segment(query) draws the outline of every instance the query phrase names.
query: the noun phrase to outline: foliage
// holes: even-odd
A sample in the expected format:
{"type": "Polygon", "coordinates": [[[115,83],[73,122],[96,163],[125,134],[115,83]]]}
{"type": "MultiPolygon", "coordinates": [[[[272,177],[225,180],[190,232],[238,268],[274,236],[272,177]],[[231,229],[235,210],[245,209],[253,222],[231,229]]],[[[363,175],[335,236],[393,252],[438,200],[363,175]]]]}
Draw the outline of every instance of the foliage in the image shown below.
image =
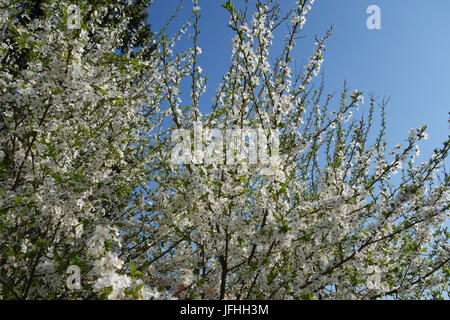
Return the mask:
{"type": "Polygon", "coordinates": [[[370,96],[367,117],[351,119],[364,102],[363,93],[343,87],[337,110],[331,110],[335,102],[333,95],[324,95],[324,85],[313,81],[319,73],[329,32],[319,39],[303,71],[292,74],[292,51],[314,1],[302,0],[284,17],[275,1],[258,1],[252,16],[247,1],[240,9],[230,1],[222,5],[230,16],[229,25],[234,32],[231,65],[219,86],[210,113],[201,115],[199,101],[207,82],[197,62],[200,9],[195,0],[190,20],[172,37],[165,26],[153,41],[148,25],[142,22],[147,1],[80,1],[81,29],[67,29],[67,8],[72,1],[39,1],[39,13],[27,18],[25,9],[35,1],[10,1],[0,6],[3,29],[0,52],[0,295],[5,299],[155,299],[178,298],[209,299],[299,299],[442,298],[449,287],[449,234],[444,224],[449,212],[448,176],[443,167],[450,145],[448,140],[425,162],[417,165],[418,141],[426,138],[426,128],[411,129],[403,147],[399,145],[390,153],[386,151],[384,112],[385,100],[380,103],[370,96]],[[271,166],[272,174],[262,174],[259,164],[174,164],[169,157],[174,147],[170,134],[177,129],[193,129],[199,123],[206,130],[237,128],[278,129],[280,162],[271,166]],[[272,66],[269,60],[274,30],[286,21],[288,31],[282,53],[272,66]],[[81,289],[69,289],[66,283],[68,265],[77,265],[81,270],[81,289]],[[175,43],[188,30],[192,31],[193,48],[175,51],[175,43]],[[382,127],[371,143],[376,107],[381,105],[382,127]],[[189,103],[182,94],[186,80],[191,92],[189,103]]]}

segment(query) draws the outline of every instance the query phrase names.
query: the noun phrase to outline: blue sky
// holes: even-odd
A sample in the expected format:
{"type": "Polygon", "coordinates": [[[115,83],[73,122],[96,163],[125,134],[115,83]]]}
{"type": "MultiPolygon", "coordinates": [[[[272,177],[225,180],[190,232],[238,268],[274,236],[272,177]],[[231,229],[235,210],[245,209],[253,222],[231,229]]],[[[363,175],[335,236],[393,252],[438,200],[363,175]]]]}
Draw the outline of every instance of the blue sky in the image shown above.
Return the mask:
{"type": "MultiPolygon", "coordinates": [[[[335,25],[333,34],[326,44],[327,48],[322,70],[325,74],[325,87],[327,92],[339,92],[343,85],[343,81],[347,79],[349,88],[362,90],[367,97],[370,92],[380,98],[384,96],[391,97],[387,110],[387,138],[390,146],[404,142],[411,127],[428,126],[429,139],[420,145],[422,152],[420,160],[424,161],[446,138],[450,133],[448,120],[450,84],[450,38],[447,34],[450,30],[450,1],[446,0],[425,1],[421,0],[316,0],[302,34],[305,38],[298,39],[294,56],[299,66],[310,56],[314,47],[314,36],[324,34],[331,24],[335,25]],[[366,26],[366,21],[369,15],[365,12],[369,5],[378,5],[381,10],[381,30],[369,30],[366,26]]],[[[225,1],[215,0],[199,0],[201,14],[199,44],[203,51],[198,60],[208,79],[208,89],[201,101],[201,110],[207,112],[222,76],[227,70],[230,62],[232,30],[226,26],[229,18],[228,13],[219,5],[225,1]]],[[[149,19],[154,31],[158,30],[178,5],[178,0],[155,0],[149,19]]],[[[191,1],[183,0],[184,8],[170,30],[175,31],[190,15],[191,1]]],[[[285,12],[295,4],[295,0],[280,0],[282,10],[285,12]]],[[[278,52],[284,36],[278,33],[274,40],[274,51],[278,52]]],[[[233,1],[237,6],[244,1],[233,1]]],[[[189,44],[187,39],[180,44],[189,44]]]]}

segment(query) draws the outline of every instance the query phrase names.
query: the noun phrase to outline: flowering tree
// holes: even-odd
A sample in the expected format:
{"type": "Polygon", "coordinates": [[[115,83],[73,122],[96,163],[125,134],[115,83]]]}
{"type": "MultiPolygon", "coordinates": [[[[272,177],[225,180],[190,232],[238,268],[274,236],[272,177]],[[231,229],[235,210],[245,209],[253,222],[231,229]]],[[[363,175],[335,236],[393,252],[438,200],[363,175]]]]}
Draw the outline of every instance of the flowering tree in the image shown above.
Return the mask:
{"type": "MultiPolygon", "coordinates": [[[[159,109],[160,101],[166,93],[161,81],[163,70],[150,38],[148,26],[144,23],[133,23],[136,15],[134,3],[129,1],[82,1],[79,7],[82,17],[79,28],[70,28],[73,24],[67,11],[71,1],[40,1],[39,14],[32,10],[27,11],[23,1],[10,1],[1,7],[2,31],[0,85],[1,89],[0,214],[0,273],[1,293],[4,298],[87,298],[105,294],[111,298],[121,298],[126,296],[152,296],[152,291],[136,279],[130,264],[124,266],[125,251],[120,252],[122,236],[135,235],[137,222],[132,219],[142,210],[143,198],[134,191],[141,184],[153,179],[151,169],[146,165],[152,161],[154,139],[150,133],[157,128],[162,116],[159,109]],[[81,269],[81,289],[66,287],[67,267],[73,265],[81,269]],[[154,95],[148,92],[160,92],[154,95]]],[[[149,4],[139,2],[142,10],[149,4]]]]}
{"type": "Polygon", "coordinates": [[[248,0],[238,9],[230,0],[222,5],[230,16],[229,26],[234,30],[231,65],[220,84],[210,112],[204,116],[199,110],[200,98],[207,85],[196,57],[202,53],[198,43],[200,8],[195,0],[190,20],[171,38],[164,26],[153,45],[147,32],[146,38],[132,36],[149,27],[137,22],[133,1],[105,2],[80,1],[81,29],[67,29],[69,1],[41,2],[41,17],[21,22],[15,17],[23,2],[15,1],[1,8],[3,24],[0,79],[1,101],[0,206],[0,287],[3,298],[99,298],[299,299],[442,298],[449,286],[449,234],[444,224],[449,211],[448,176],[443,168],[450,144],[448,140],[425,162],[415,165],[419,140],[426,138],[425,127],[411,130],[405,143],[386,153],[384,110],[385,103],[369,98],[368,116],[352,119],[364,98],[360,91],[344,88],[336,107],[333,95],[324,95],[323,83],[313,81],[319,73],[329,32],[316,40],[316,46],[303,72],[292,73],[292,50],[314,0],[299,0],[287,16],[281,16],[277,2],[256,0],[253,15],[248,0]],[[269,60],[274,30],[285,22],[288,30],[282,53],[271,66],[269,60]],[[175,43],[188,29],[194,42],[190,49],[175,51],[175,43]],[[382,125],[377,135],[371,135],[376,107],[381,105],[382,125]],[[68,270],[81,270],[80,285],[67,284],[68,270]],[[246,161],[252,149],[252,133],[257,132],[257,162],[246,161]],[[188,102],[181,91],[190,87],[188,102]],[[25,57],[22,64],[13,63],[19,55],[25,57]],[[172,161],[182,151],[183,161],[172,161]]]}

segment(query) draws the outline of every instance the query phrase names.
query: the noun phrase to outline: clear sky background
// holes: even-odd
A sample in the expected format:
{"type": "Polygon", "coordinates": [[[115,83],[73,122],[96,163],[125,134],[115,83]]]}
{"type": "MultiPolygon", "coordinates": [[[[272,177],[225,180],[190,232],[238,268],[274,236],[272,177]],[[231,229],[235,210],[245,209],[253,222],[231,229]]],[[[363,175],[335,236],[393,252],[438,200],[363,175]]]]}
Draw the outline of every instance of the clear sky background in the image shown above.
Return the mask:
{"type": "MultiPolygon", "coordinates": [[[[436,147],[441,146],[450,132],[448,112],[450,111],[450,0],[316,0],[312,10],[307,17],[307,22],[301,35],[305,37],[297,40],[297,45],[293,55],[299,67],[311,54],[314,48],[314,35],[323,36],[331,24],[336,25],[331,38],[327,41],[322,70],[325,74],[325,92],[339,92],[342,88],[344,79],[348,81],[349,90],[360,89],[367,98],[370,92],[379,97],[391,97],[387,110],[387,139],[390,146],[403,142],[407,138],[409,128],[428,125],[429,139],[420,145],[422,152],[420,160],[425,161],[436,147]],[[381,10],[381,30],[369,30],[366,26],[366,21],[369,16],[366,11],[369,5],[378,5],[381,10]]],[[[199,0],[201,14],[199,44],[204,53],[198,57],[204,73],[208,78],[208,88],[200,103],[202,112],[208,112],[218,84],[229,66],[231,59],[231,39],[233,32],[227,25],[229,17],[228,13],[220,4],[225,0],[199,0]]],[[[179,0],[155,0],[149,19],[154,31],[158,31],[177,6],[179,0]]],[[[193,2],[184,0],[182,12],[169,30],[174,31],[189,17],[193,2]]],[[[284,36],[279,32],[273,41],[275,52],[279,53],[284,36]]],[[[296,0],[280,0],[283,13],[295,5],[296,0]]],[[[189,40],[186,36],[180,45],[189,44],[189,40]]],[[[244,1],[234,0],[235,5],[239,6],[244,1]]],[[[255,2],[251,0],[253,8],[255,2]]]]}

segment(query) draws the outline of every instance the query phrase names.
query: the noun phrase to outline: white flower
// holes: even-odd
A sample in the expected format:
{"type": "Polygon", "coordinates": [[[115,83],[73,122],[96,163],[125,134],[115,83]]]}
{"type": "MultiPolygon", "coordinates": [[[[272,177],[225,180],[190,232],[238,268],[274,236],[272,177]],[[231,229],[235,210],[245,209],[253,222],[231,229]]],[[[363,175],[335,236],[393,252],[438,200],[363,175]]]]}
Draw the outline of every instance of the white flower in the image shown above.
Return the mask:
{"type": "Polygon", "coordinates": [[[420,155],[420,149],[418,145],[416,145],[415,148],[415,155],[418,156],[420,155]]]}

